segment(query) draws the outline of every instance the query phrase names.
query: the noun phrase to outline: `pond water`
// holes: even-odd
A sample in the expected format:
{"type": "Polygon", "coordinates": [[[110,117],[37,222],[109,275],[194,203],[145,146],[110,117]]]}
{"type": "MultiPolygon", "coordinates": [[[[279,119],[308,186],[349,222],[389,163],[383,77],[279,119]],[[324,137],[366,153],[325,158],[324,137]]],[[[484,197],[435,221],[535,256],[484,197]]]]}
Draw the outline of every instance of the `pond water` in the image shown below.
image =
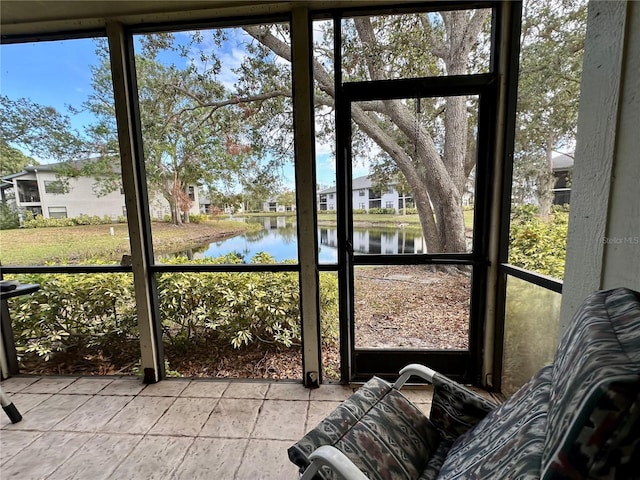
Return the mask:
{"type": "MultiPolygon", "coordinates": [[[[259,231],[251,232],[204,245],[191,251],[194,259],[222,256],[231,253],[236,253],[248,260],[256,254],[262,252],[268,253],[279,262],[286,260],[297,260],[297,229],[295,217],[271,216],[265,217],[233,218],[235,220],[261,224],[263,228],[259,231]]],[[[400,227],[371,227],[367,228],[354,228],[354,252],[362,254],[375,254],[422,253],[424,249],[424,243],[421,235],[400,227]]],[[[337,263],[337,228],[333,226],[319,226],[318,231],[319,250],[318,254],[320,263],[337,263]]]]}

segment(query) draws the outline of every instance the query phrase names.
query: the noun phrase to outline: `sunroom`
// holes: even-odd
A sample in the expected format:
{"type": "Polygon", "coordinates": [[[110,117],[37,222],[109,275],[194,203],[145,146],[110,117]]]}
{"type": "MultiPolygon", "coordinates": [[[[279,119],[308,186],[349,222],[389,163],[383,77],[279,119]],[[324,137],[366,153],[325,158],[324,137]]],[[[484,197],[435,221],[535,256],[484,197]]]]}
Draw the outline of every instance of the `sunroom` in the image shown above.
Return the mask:
{"type": "MultiPolygon", "coordinates": [[[[127,465],[104,474],[137,478],[131,458],[141,438],[152,451],[176,453],[159,478],[203,476],[185,453],[222,451],[237,459],[222,478],[284,478],[286,447],[356,386],[374,375],[393,380],[404,365],[419,362],[498,398],[508,397],[552,358],[558,338],[582,300],[594,290],[623,286],[640,291],[637,136],[640,9],[634,2],[581,2],[561,7],[551,2],[205,2],[2,2],[3,177],[19,173],[26,166],[93,158],[85,172],[60,169],[57,180],[68,190],[74,175],[93,176],[96,198],[122,189],[125,203],[122,218],[93,218],[48,225],[44,219],[1,231],[2,278],[38,286],[36,291],[2,301],[2,386],[23,410],[26,426],[3,424],[3,468],[16,478],[65,476],[84,442],[66,456],[28,472],[18,465],[45,445],[92,441],[96,451],[121,433],[127,465]],[[553,155],[573,156],[570,205],[553,208],[553,155]],[[89,431],[73,418],[83,401],[129,409],[120,418],[115,410],[99,429],[89,431]],[[250,406],[252,424],[233,423],[244,433],[233,433],[223,420],[240,401],[250,406]],[[189,215],[194,183],[214,207],[205,215],[189,215]],[[274,453],[261,477],[247,452],[257,448],[274,453]],[[360,209],[360,178],[367,178],[379,204],[360,209]],[[262,212],[266,199],[296,207],[276,215],[262,212]],[[161,196],[172,209],[161,219],[148,206],[161,196]],[[301,418],[295,434],[278,432],[284,418],[301,418]],[[321,191],[334,196],[335,209],[322,209],[321,191]],[[412,200],[402,208],[384,199],[391,194],[412,200]],[[156,419],[136,424],[136,414],[156,419]],[[199,430],[185,419],[198,416],[199,430]]],[[[419,384],[410,395],[426,407],[429,391],[419,384]]]]}

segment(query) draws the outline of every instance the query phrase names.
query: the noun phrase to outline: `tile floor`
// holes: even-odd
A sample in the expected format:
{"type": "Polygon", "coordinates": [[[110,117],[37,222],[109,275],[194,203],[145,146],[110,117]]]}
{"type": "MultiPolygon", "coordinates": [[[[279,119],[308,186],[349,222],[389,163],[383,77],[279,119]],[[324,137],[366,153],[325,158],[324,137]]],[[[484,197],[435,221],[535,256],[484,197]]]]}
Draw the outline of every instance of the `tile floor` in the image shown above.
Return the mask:
{"type": "MultiPolygon", "coordinates": [[[[12,377],[2,382],[2,387],[22,414],[24,420],[12,425],[4,413],[0,413],[0,476],[3,480],[54,479],[214,479],[221,480],[298,479],[297,469],[288,459],[286,450],[354,391],[357,386],[324,385],[312,391],[297,383],[169,379],[154,385],[145,385],[135,377],[12,377]]],[[[402,391],[425,411],[430,407],[431,391],[427,388],[408,389],[402,391]]]]}

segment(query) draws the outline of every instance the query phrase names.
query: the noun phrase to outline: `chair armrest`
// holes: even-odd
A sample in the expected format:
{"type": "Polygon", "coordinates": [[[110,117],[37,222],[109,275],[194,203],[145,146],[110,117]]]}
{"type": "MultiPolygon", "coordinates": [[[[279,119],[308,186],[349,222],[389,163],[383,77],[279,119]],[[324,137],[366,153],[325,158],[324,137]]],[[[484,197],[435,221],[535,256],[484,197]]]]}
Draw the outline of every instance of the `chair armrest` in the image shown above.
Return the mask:
{"type": "Polygon", "coordinates": [[[312,480],[320,468],[325,465],[330,467],[334,473],[338,474],[339,477],[348,480],[369,480],[341,451],[332,446],[325,445],[318,448],[309,455],[310,464],[299,480],[312,480]]]}
{"type": "Polygon", "coordinates": [[[423,365],[417,364],[410,364],[400,370],[400,376],[392,387],[398,390],[402,387],[411,376],[418,376],[422,378],[430,383],[433,383],[433,378],[437,372],[423,365]]]}

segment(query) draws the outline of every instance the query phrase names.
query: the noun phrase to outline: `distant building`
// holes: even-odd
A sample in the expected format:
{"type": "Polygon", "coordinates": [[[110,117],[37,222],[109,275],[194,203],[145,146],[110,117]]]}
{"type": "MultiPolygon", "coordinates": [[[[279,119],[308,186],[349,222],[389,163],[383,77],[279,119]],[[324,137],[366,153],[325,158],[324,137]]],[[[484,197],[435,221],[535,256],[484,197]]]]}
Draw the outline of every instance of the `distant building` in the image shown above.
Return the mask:
{"type": "MultiPolygon", "coordinates": [[[[22,220],[38,215],[48,218],[72,218],[84,215],[116,218],[126,214],[125,197],[122,188],[101,196],[96,193],[96,178],[87,176],[79,176],[62,180],[57,172],[60,164],[47,164],[49,165],[28,166],[21,172],[3,177],[1,187],[3,200],[10,198],[8,191],[13,190],[13,200],[22,220]]],[[[152,219],[162,219],[171,213],[168,202],[160,194],[149,193],[149,211],[152,219]]],[[[194,186],[189,186],[189,196],[192,201],[191,213],[198,214],[198,189],[194,186]]]]}
{"type": "MultiPolygon", "coordinates": [[[[201,214],[205,214],[220,213],[219,206],[213,204],[208,194],[204,192],[200,192],[199,197],[199,209],[201,214]]],[[[241,213],[244,213],[245,209],[243,204],[235,205],[231,205],[225,204],[222,208],[222,213],[229,215],[241,213]]]]}
{"type": "Polygon", "coordinates": [[[571,156],[563,154],[558,154],[552,157],[552,170],[555,178],[553,190],[554,195],[553,204],[558,205],[570,204],[571,182],[571,177],[574,164],[574,158],[571,156]]]}
{"type": "MultiPolygon", "coordinates": [[[[383,208],[392,209],[396,212],[402,209],[414,207],[413,198],[408,192],[404,194],[399,193],[393,185],[387,187],[383,189],[376,189],[368,176],[363,176],[352,179],[352,201],[353,209],[368,211],[373,208],[383,208]]],[[[335,186],[321,190],[317,192],[317,202],[319,211],[332,211],[337,209],[337,188],[335,186]]]]}
{"type": "Polygon", "coordinates": [[[296,204],[286,205],[279,204],[276,198],[270,198],[263,202],[263,212],[274,212],[278,213],[291,212],[296,212],[296,204]]]}

